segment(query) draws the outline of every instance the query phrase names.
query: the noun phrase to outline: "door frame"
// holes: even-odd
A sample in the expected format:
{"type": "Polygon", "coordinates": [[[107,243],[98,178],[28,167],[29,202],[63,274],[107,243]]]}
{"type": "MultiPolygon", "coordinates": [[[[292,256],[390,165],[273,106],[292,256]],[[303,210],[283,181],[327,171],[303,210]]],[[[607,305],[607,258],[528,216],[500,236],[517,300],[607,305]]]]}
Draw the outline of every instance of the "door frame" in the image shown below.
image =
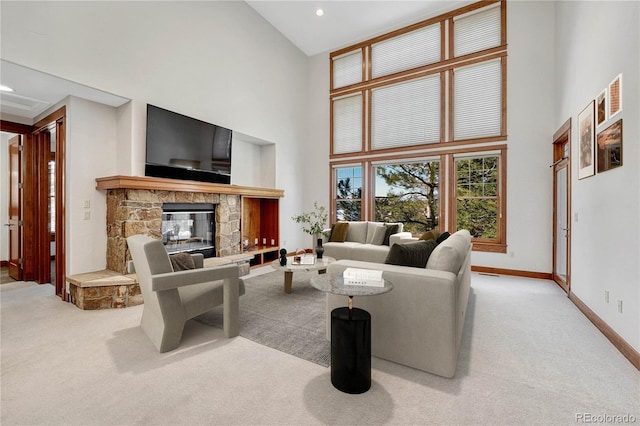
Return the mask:
{"type": "Polygon", "coordinates": [[[571,290],[571,211],[571,117],[553,134],[553,162],[551,166],[553,170],[553,208],[552,233],[553,237],[552,242],[552,275],[555,282],[569,295],[571,290]],[[557,273],[556,250],[557,245],[556,242],[559,237],[557,234],[557,183],[556,178],[558,170],[566,167],[566,216],[567,220],[566,255],[566,279],[562,280],[557,273]]]}
{"type": "Polygon", "coordinates": [[[56,225],[55,276],[56,294],[64,300],[68,302],[68,295],[66,291],[66,255],[65,172],[66,120],[66,107],[63,106],[37,123],[33,126],[0,120],[0,131],[23,135],[23,140],[22,213],[23,226],[22,239],[22,280],[40,283],[48,282],[42,280],[42,264],[50,265],[50,255],[40,248],[42,229],[47,229],[49,219],[47,205],[42,206],[39,194],[41,162],[38,154],[45,148],[37,146],[35,133],[52,123],[56,122],[56,225]]]}
{"type": "Polygon", "coordinates": [[[34,222],[40,249],[36,255],[39,266],[39,282],[50,282],[51,278],[50,267],[50,235],[48,229],[49,220],[47,188],[41,188],[46,183],[48,187],[48,164],[50,157],[50,140],[45,132],[54,127],[56,131],[55,152],[55,243],[55,282],[56,294],[63,300],[68,301],[68,294],[66,290],[66,263],[65,190],[66,106],[62,107],[39,121],[34,125],[33,142],[34,147],[33,158],[35,163],[34,168],[36,185],[34,189],[39,189],[37,203],[39,207],[34,222]]]}

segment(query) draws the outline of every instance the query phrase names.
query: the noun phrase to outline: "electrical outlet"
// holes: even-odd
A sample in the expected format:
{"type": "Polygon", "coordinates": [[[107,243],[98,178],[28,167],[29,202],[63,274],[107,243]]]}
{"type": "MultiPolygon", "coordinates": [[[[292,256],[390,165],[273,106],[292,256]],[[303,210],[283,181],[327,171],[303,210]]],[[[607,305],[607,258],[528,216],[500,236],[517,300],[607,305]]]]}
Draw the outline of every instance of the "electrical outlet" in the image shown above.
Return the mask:
{"type": "Polygon", "coordinates": [[[91,219],[91,215],[90,211],[85,211],[83,215],[83,220],[89,220],[91,219]]]}
{"type": "Polygon", "coordinates": [[[619,313],[623,313],[623,302],[622,300],[618,300],[618,311],[619,313]]]}
{"type": "Polygon", "coordinates": [[[90,200],[83,200],[83,208],[87,209],[90,208],[90,200]]]}
{"type": "Polygon", "coordinates": [[[605,302],[608,303],[609,303],[609,291],[606,290],[605,293],[605,302]]]}

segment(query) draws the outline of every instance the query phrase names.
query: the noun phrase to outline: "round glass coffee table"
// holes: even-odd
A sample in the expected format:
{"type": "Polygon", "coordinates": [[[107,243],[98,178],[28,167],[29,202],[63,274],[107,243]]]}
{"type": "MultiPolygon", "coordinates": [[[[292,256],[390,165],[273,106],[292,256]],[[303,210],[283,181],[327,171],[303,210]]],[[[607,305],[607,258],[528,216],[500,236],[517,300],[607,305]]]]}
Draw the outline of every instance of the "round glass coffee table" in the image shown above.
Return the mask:
{"type": "Polygon", "coordinates": [[[366,310],[353,307],[352,301],[354,296],[371,296],[386,293],[393,289],[393,284],[384,278],[380,286],[364,285],[345,285],[342,273],[332,273],[310,278],[313,287],[319,290],[335,294],[348,296],[348,306],[334,309],[331,313],[331,382],[335,388],[345,393],[358,394],[368,391],[371,386],[371,315],[366,310]]]}
{"type": "Polygon", "coordinates": [[[331,257],[325,256],[321,259],[316,258],[314,264],[293,264],[293,260],[291,256],[287,258],[287,264],[284,266],[280,265],[280,260],[278,259],[271,262],[271,266],[275,269],[280,271],[284,271],[284,292],[288,294],[292,292],[292,285],[293,273],[297,271],[318,271],[319,274],[324,274],[326,271],[327,265],[337,260],[331,257]]]}

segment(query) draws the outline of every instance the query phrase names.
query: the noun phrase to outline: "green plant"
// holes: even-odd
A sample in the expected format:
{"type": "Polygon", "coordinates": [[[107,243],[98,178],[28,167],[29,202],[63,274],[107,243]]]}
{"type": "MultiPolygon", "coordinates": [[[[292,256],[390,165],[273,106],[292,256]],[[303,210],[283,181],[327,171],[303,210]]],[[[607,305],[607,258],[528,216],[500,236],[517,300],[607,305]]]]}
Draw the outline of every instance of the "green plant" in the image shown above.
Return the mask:
{"type": "Polygon", "coordinates": [[[300,214],[292,217],[295,222],[302,224],[302,231],[313,236],[317,236],[323,233],[328,219],[328,212],[324,206],[318,206],[317,202],[314,202],[314,210],[310,212],[300,214]]]}

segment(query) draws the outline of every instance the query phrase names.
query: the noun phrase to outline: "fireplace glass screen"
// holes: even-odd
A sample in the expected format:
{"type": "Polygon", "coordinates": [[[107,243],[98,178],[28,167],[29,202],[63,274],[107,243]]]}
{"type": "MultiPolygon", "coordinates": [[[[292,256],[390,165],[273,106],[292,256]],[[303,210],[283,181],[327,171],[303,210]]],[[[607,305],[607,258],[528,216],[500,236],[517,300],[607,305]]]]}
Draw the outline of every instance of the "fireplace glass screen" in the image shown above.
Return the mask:
{"type": "Polygon", "coordinates": [[[205,257],[211,257],[215,256],[214,234],[215,220],[215,215],[212,204],[210,210],[207,207],[186,205],[178,206],[175,205],[169,206],[166,203],[163,207],[162,224],[162,231],[163,241],[168,253],[188,252],[203,253],[205,257]]]}

